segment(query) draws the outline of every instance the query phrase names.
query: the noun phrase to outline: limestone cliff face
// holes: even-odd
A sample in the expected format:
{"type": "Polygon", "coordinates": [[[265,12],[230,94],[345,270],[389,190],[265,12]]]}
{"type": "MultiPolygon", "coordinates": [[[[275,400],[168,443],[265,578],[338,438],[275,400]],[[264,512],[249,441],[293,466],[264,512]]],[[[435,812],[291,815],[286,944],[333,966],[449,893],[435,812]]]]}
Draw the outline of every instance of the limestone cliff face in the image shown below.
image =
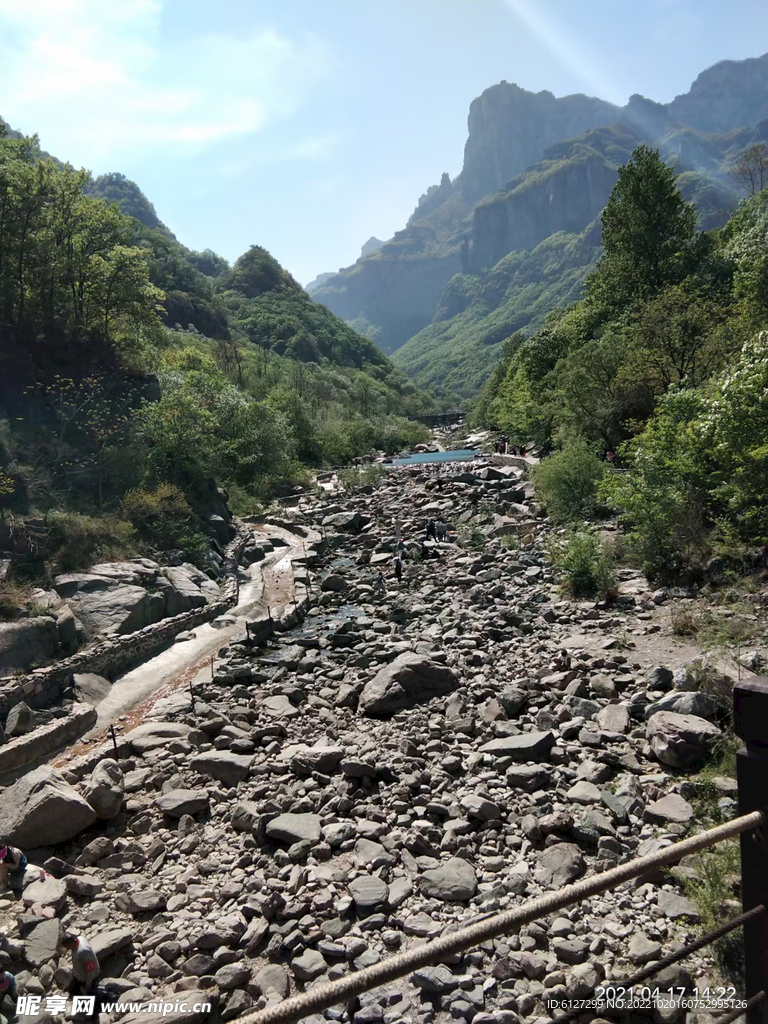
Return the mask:
{"type": "Polygon", "coordinates": [[[378,253],[360,261],[352,268],[332,277],[313,293],[313,299],[325,305],[337,315],[348,321],[363,321],[378,328],[375,339],[380,348],[391,353],[430,322],[447,281],[462,269],[460,249],[454,249],[443,255],[415,254],[406,255],[388,254],[389,245],[378,253]]]}
{"type": "Polygon", "coordinates": [[[516,187],[487,199],[475,208],[473,222],[471,265],[474,273],[493,267],[508,252],[531,250],[546,238],[559,231],[577,235],[600,214],[617,179],[617,170],[598,154],[556,163],[531,180],[529,175],[516,187]]]}
{"type": "Polygon", "coordinates": [[[754,125],[768,117],[768,53],[760,57],[739,61],[722,61],[699,74],[688,93],[677,97],[665,107],[672,118],[704,132],[724,133],[746,125],[754,125]]]}
{"type": "Polygon", "coordinates": [[[607,102],[582,95],[575,95],[558,98],[549,92],[532,93],[513,84],[503,82],[486,90],[471,103],[468,121],[469,135],[465,148],[463,169],[460,179],[465,199],[476,201],[502,188],[515,176],[540,159],[548,147],[564,139],[573,138],[590,129],[609,124],[617,120],[620,109],[607,102]]]}

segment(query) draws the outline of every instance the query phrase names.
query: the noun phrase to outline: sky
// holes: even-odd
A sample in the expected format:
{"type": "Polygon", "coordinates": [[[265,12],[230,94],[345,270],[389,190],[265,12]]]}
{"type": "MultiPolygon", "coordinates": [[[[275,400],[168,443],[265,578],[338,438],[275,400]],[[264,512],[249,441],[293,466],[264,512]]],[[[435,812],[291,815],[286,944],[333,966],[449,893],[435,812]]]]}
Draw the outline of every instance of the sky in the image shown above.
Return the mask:
{"type": "Polygon", "coordinates": [[[39,135],[43,149],[96,175],[115,170],[136,181],[179,240],[192,249],[212,248],[232,262],[253,243],[266,247],[301,283],[354,262],[368,237],[388,238],[405,225],[420,196],[447,171],[453,179],[461,170],[469,105],[483,90],[504,79],[532,91],[548,90],[559,96],[581,91],[623,105],[634,92],[663,103],[686,91],[699,72],[720,60],[752,58],[768,51],[768,4],[761,0],[589,0],[216,0],[0,0],[0,115],[15,129],[39,135]]]}

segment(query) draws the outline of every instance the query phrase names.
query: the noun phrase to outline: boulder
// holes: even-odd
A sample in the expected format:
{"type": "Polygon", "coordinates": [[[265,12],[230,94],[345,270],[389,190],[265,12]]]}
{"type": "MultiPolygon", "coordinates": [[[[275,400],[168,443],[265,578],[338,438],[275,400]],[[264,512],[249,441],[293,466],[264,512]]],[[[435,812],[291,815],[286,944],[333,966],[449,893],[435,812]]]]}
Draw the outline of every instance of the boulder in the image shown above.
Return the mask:
{"type": "Polygon", "coordinates": [[[437,867],[424,872],[419,881],[422,893],[427,896],[446,902],[464,901],[472,898],[476,894],[478,884],[475,870],[468,861],[455,857],[437,867]]]}
{"type": "Polygon", "coordinates": [[[32,929],[26,938],[24,950],[25,960],[34,967],[38,967],[59,955],[59,943],[63,932],[61,921],[57,918],[43,920],[32,929]]]}
{"type": "Polygon", "coordinates": [[[651,717],[646,728],[646,736],[653,752],[660,762],[675,768],[688,768],[704,760],[721,734],[721,729],[702,718],[665,711],[659,711],[651,717]]]}
{"type": "Polygon", "coordinates": [[[194,580],[194,574],[184,566],[166,567],[161,570],[162,575],[169,585],[163,588],[167,615],[174,615],[205,606],[207,602],[205,594],[201,590],[199,583],[194,580]]]}
{"type": "Polygon", "coordinates": [[[535,761],[547,756],[555,743],[555,737],[551,731],[539,732],[534,731],[495,739],[481,745],[479,749],[479,753],[487,753],[497,757],[510,757],[518,761],[535,761]]]}
{"type": "Polygon", "coordinates": [[[574,844],[564,843],[557,843],[547,848],[540,856],[537,867],[534,873],[534,878],[542,884],[554,888],[559,888],[574,881],[584,873],[585,869],[584,857],[579,847],[574,844]]]}
{"type": "Polygon", "coordinates": [[[210,750],[199,754],[192,758],[190,765],[193,769],[201,774],[209,776],[229,786],[234,786],[247,778],[253,759],[253,755],[241,755],[227,751],[210,750]]]}
{"type": "Polygon", "coordinates": [[[331,574],[324,579],[321,584],[321,590],[325,592],[345,592],[348,588],[348,584],[345,578],[339,574],[331,574]]]}
{"type": "Polygon", "coordinates": [[[388,894],[388,885],[383,879],[375,875],[360,875],[353,879],[349,886],[349,891],[355,903],[356,909],[364,911],[387,902],[388,894]]]}
{"type": "Polygon", "coordinates": [[[5,734],[8,739],[24,735],[33,731],[36,723],[36,719],[34,711],[24,702],[20,702],[12,707],[8,713],[5,724],[5,734]]]}
{"type": "Polygon", "coordinates": [[[63,880],[55,878],[51,875],[45,875],[32,882],[24,889],[22,899],[26,907],[38,906],[42,908],[50,908],[55,912],[61,909],[66,900],[67,894],[66,884],[63,880]]]}
{"type": "Polygon", "coordinates": [[[91,577],[99,582],[94,588],[79,588],[68,600],[69,605],[88,633],[95,635],[130,634],[161,618],[162,611],[144,587],[115,583],[102,577],[91,577]]]}
{"type": "Polygon", "coordinates": [[[109,680],[95,673],[74,673],[73,678],[73,684],[79,699],[93,706],[97,706],[111,691],[111,684],[109,680]]]}
{"type": "Polygon", "coordinates": [[[57,770],[46,766],[41,766],[26,775],[4,791],[0,811],[0,834],[5,842],[9,842],[22,848],[39,846],[43,836],[46,845],[55,845],[69,841],[94,823],[97,817],[96,813],[90,805],[63,777],[57,770]]]}
{"type": "Polygon", "coordinates": [[[648,805],[645,810],[644,817],[647,822],[655,824],[664,824],[669,822],[687,824],[695,814],[692,807],[681,795],[672,793],[648,805]]]}
{"type": "Polygon", "coordinates": [[[179,723],[157,722],[159,723],[147,723],[139,726],[127,733],[124,738],[130,745],[133,751],[139,754],[166,746],[171,739],[185,739],[192,730],[190,726],[179,723]]]}
{"type": "Polygon", "coordinates": [[[109,819],[115,817],[121,810],[124,798],[124,780],[123,773],[116,761],[108,758],[98,763],[94,769],[84,793],[86,799],[96,812],[100,819],[109,819]]]}
{"type": "Polygon", "coordinates": [[[31,667],[48,662],[57,654],[59,642],[56,621],[52,616],[36,616],[17,621],[0,623],[0,674],[27,670],[31,667]]]}
{"type": "Polygon", "coordinates": [[[388,716],[413,705],[450,692],[459,686],[459,679],[452,669],[417,653],[408,652],[398,656],[395,660],[381,669],[365,686],[360,696],[358,706],[361,712],[369,717],[388,716]]]}
{"type": "Polygon", "coordinates": [[[320,840],[322,819],[319,815],[308,813],[287,813],[278,816],[267,823],[266,830],[267,836],[272,839],[280,840],[291,844],[302,841],[318,842],[320,840]]]}
{"type": "Polygon", "coordinates": [[[648,720],[661,711],[668,711],[683,715],[691,715],[710,720],[716,717],[718,709],[718,704],[712,697],[707,694],[699,692],[686,692],[672,691],[656,702],[645,707],[645,719],[648,720]]]}
{"type": "Polygon", "coordinates": [[[194,815],[208,809],[209,803],[209,798],[206,790],[179,789],[171,789],[154,800],[155,805],[165,814],[173,818],[181,818],[184,814],[194,815]]]}

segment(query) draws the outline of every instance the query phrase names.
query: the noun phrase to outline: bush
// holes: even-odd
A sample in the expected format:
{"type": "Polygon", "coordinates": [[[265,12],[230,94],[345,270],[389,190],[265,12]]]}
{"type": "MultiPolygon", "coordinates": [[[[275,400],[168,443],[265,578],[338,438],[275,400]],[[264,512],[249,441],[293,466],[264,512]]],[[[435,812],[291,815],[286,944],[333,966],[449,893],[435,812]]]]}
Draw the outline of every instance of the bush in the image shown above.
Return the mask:
{"type": "Polygon", "coordinates": [[[614,583],[614,557],[608,546],[595,535],[584,532],[568,533],[551,544],[549,554],[554,564],[564,575],[567,588],[573,596],[590,596],[598,594],[605,598],[610,597],[614,583]]]}
{"type": "Polygon", "coordinates": [[[50,565],[55,571],[72,572],[87,568],[99,561],[119,560],[137,555],[136,536],[131,524],[113,516],[92,517],[75,513],[52,513],[49,519],[50,531],[49,539],[53,550],[50,565]]]}
{"type": "Polygon", "coordinates": [[[562,523],[571,523],[589,518],[595,514],[598,508],[598,487],[606,472],[606,468],[590,445],[582,440],[574,440],[542,461],[533,471],[532,478],[539,498],[554,521],[562,523]]]}
{"type": "Polygon", "coordinates": [[[128,491],[123,498],[121,505],[121,513],[132,525],[142,539],[162,549],[181,548],[199,548],[202,537],[197,528],[196,518],[182,491],[172,484],[162,483],[153,491],[134,489],[128,491]]]}

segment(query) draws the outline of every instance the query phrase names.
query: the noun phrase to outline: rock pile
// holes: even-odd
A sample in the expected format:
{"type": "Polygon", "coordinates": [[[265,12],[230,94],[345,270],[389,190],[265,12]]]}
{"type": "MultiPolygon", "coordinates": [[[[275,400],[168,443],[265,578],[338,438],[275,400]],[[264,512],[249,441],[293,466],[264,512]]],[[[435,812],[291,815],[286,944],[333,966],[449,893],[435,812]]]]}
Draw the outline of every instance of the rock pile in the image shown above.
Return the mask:
{"type": "MultiPolygon", "coordinates": [[[[323,565],[312,573],[313,605],[306,623],[263,647],[244,633],[223,649],[210,681],[166,698],[123,741],[123,756],[85,773],[84,761],[56,774],[40,768],[3,795],[0,834],[28,846],[53,877],[45,891],[6,905],[10,947],[21,986],[32,992],[52,992],[61,966],[55,946],[60,925],[86,933],[98,947],[103,968],[131,1001],[201,989],[222,1021],[377,961],[467,922],[677,841],[693,816],[691,789],[678,772],[704,757],[719,734],[717,705],[676,682],[672,671],[634,662],[615,636],[643,628],[656,604],[642,589],[611,607],[565,601],[537,538],[544,528],[528,487],[513,467],[442,473],[398,471],[373,493],[346,498],[343,507],[300,502],[299,522],[322,523],[327,536],[323,565]],[[397,548],[393,523],[402,520],[407,550],[418,547],[425,519],[442,515],[454,541],[434,547],[438,557],[405,563],[404,582],[374,601],[373,578],[397,548]],[[530,537],[527,547],[506,547],[497,539],[510,533],[530,537]]],[[[669,874],[640,880],[362,997],[355,1008],[329,1010],[326,1019],[366,1024],[465,1020],[480,1024],[514,1024],[548,1017],[546,999],[587,996],[600,980],[617,982],[685,937],[698,914],[669,874]]],[[[704,985],[707,963],[695,959],[666,972],[663,987],[704,985]]],[[[632,1019],[657,1023],[678,1018],[658,1009],[632,1019]]],[[[735,806],[726,784],[720,806],[727,815],[735,806]]],[[[680,870],[695,876],[695,860],[680,870]]]]}

